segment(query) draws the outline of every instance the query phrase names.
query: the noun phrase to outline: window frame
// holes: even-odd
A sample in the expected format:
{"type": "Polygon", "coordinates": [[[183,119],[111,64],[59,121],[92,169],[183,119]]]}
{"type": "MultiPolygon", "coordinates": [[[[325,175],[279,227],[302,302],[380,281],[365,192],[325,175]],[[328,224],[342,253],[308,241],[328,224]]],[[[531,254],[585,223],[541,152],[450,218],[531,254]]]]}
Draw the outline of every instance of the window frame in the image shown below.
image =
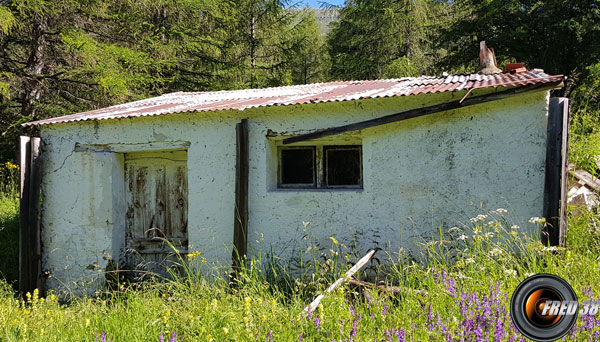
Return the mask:
{"type": "Polygon", "coordinates": [[[317,150],[316,146],[278,146],[277,165],[277,187],[281,189],[311,189],[318,188],[318,184],[317,171],[318,167],[317,162],[317,150]],[[293,150],[295,149],[312,149],[313,153],[313,183],[295,183],[297,184],[289,183],[283,183],[282,156],[282,151],[287,150],[293,150]]]}
{"type": "Polygon", "coordinates": [[[323,183],[325,188],[332,189],[340,188],[363,189],[363,168],[362,149],[362,145],[322,145],[323,151],[322,155],[323,163],[323,183]],[[359,180],[358,184],[340,185],[328,185],[328,164],[327,151],[329,150],[358,150],[359,154],[359,180]]]}
{"type": "Polygon", "coordinates": [[[346,145],[336,144],[321,144],[307,145],[285,146],[277,146],[277,189],[282,190],[307,190],[342,190],[346,189],[351,190],[359,190],[363,189],[364,178],[363,173],[363,154],[362,144],[355,143],[346,145]],[[359,184],[351,185],[327,185],[327,164],[326,151],[330,149],[358,149],[360,161],[359,168],[360,175],[359,184]],[[313,179],[315,181],[311,184],[290,184],[282,183],[282,151],[292,149],[306,149],[310,147],[313,151],[313,179]]]}

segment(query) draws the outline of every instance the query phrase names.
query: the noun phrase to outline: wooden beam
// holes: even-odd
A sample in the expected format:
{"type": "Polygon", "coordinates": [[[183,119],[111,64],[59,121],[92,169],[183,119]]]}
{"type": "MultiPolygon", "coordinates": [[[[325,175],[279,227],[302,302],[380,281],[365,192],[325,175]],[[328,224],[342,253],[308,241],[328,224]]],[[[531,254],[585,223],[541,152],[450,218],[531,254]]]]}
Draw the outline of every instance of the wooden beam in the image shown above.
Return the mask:
{"type": "Polygon", "coordinates": [[[31,138],[22,135],[19,140],[19,153],[20,175],[20,187],[19,191],[20,197],[19,246],[19,290],[23,295],[27,292],[31,292],[31,261],[29,231],[29,212],[30,192],[29,188],[30,182],[30,178],[31,138]]]}
{"type": "Polygon", "coordinates": [[[462,102],[458,100],[439,104],[405,111],[377,118],[346,125],[324,129],[318,131],[284,139],[282,144],[290,144],[339,134],[347,132],[354,131],[395,122],[455,109],[502,99],[512,96],[535,91],[540,91],[552,89],[562,84],[562,81],[535,85],[528,85],[514,88],[500,92],[477,96],[465,99],[462,102]]]}
{"type": "Polygon", "coordinates": [[[20,219],[19,242],[19,289],[21,293],[31,292],[36,288],[43,292],[41,268],[41,241],[39,215],[40,211],[41,158],[41,152],[40,148],[41,142],[40,138],[31,138],[22,136],[20,139],[20,164],[21,168],[20,181],[20,219]]]}
{"type": "Polygon", "coordinates": [[[543,244],[553,246],[564,245],[564,237],[566,229],[566,208],[567,164],[568,160],[567,156],[568,142],[568,99],[564,98],[550,98],[549,107],[547,131],[547,140],[544,195],[543,215],[546,220],[546,224],[541,233],[541,239],[543,244]]]}
{"type": "Polygon", "coordinates": [[[562,111],[563,113],[562,118],[563,122],[562,127],[562,137],[561,153],[562,157],[561,174],[561,192],[560,201],[559,224],[559,245],[565,247],[566,247],[567,217],[567,207],[568,185],[568,160],[570,113],[570,100],[567,98],[561,98],[562,111]]]}
{"type": "Polygon", "coordinates": [[[30,194],[29,204],[30,210],[29,229],[32,259],[31,271],[32,283],[33,289],[39,289],[41,295],[43,294],[43,290],[41,266],[41,242],[40,219],[41,179],[41,168],[42,164],[41,151],[41,140],[38,136],[31,138],[31,151],[30,184],[29,188],[30,194]]]}
{"type": "Polygon", "coordinates": [[[187,150],[192,144],[188,141],[158,141],[154,142],[131,144],[123,144],[119,143],[109,144],[85,144],[75,143],[74,152],[114,152],[118,153],[139,152],[163,151],[180,150],[187,150]]]}
{"type": "Polygon", "coordinates": [[[247,255],[248,194],[249,162],[248,137],[248,128],[247,119],[243,119],[236,126],[236,166],[235,189],[234,227],[233,245],[233,250],[232,254],[234,271],[239,271],[245,260],[247,255]]]}

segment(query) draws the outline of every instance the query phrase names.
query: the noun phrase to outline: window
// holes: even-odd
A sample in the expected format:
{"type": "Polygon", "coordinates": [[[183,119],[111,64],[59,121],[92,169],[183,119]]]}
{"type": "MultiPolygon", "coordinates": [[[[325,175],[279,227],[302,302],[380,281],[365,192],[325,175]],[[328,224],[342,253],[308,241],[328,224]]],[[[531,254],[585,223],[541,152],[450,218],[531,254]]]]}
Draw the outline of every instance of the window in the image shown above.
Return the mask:
{"type": "Polygon", "coordinates": [[[315,171],[315,147],[292,147],[288,148],[282,148],[279,150],[280,154],[279,159],[280,163],[279,171],[280,181],[279,183],[281,187],[297,187],[299,188],[308,187],[306,188],[315,187],[316,182],[315,171]]]}
{"type": "Polygon", "coordinates": [[[360,145],[319,145],[311,146],[278,147],[278,188],[362,188],[362,149],[360,145]]]}

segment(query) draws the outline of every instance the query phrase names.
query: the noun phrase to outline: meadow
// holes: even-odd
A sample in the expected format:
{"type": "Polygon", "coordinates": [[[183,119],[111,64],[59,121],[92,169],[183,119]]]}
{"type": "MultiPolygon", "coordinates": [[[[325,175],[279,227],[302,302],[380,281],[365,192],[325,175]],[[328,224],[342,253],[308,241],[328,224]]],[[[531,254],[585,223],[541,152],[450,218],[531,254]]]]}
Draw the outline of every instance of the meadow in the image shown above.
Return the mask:
{"type": "MultiPolygon", "coordinates": [[[[553,273],[569,281],[579,298],[600,299],[600,214],[593,211],[575,217],[570,210],[567,248],[545,247],[539,243],[539,237],[525,234],[529,227],[519,227],[510,220],[510,213],[501,207],[486,211],[471,219],[468,225],[450,229],[422,242],[417,254],[378,252],[377,257],[388,265],[378,273],[381,281],[401,289],[400,294],[355,289],[346,285],[324,298],[315,313],[301,314],[307,304],[356,260],[356,254],[332,236],[330,246],[314,246],[311,259],[306,261],[305,277],[291,277],[282,264],[253,259],[241,270],[235,286],[210,271],[200,250],[181,257],[181,264],[189,266],[172,281],[144,283],[141,287],[118,283],[110,290],[63,303],[52,291],[42,298],[37,291],[19,298],[13,288],[17,274],[18,199],[16,186],[17,166],[8,163],[0,167],[4,181],[0,194],[0,271],[4,280],[0,282],[0,341],[359,341],[525,341],[511,322],[508,310],[511,294],[521,281],[534,273],[553,273]]],[[[572,161],[591,172],[595,171],[591,159],[599,145],[590,141],[600,136],[598,130],[584,131],[576,123],[572,128],[572,161]]],[[[600,341],[600,319],[588,315],[579,318],[573,330],[565,337],[565,341],[600,341]]],[[[544,219],[532,218],[529,223],[539,229],[544,223],[544,219]]]]}

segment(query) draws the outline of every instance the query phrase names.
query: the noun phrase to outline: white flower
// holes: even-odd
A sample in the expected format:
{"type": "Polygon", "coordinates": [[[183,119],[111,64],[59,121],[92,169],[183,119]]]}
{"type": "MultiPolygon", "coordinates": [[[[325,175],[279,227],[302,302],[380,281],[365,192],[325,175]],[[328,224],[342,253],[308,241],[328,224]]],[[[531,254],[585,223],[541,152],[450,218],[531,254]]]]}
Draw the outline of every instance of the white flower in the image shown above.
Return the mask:
{"type": "Polygon", "coordinates": [[[486,238],[490,238],[494,236],[494,233],[492,232],[487,232],[489,233],[485,233],[484,235],[486,238]]]}
{"type": "Polygon", "coordinates": [[[535,223],[544,224],[546,222],[545,218],[535,217],[533,217],[529,219],[530,224],[531,223],[535,223]]]}
{"type": "Polygon", "coordinates": [[[470,219],[471,222],[475,222],[482,221],[486,218],[487,218],[487,215],[483,214],[480,214],[475,217],[470,219]]]}
{"type": "Polygon", "coordinates": [[[460,235],[457,239],[461,241],[464,241],[468,239],[468,236],[464,234],[460,235]]]}
{"type": "Polygon", "coordinates": [[[512,276],[516,276],[517,274],[518,273],[514,270],[510,269],[506,269],[504,272],[508,275],[512,276]]]}
{"type": "Polygon", "coordinates": [[[495,248],[493,249],[489,252],[490,256],[498,256],[502,254],[502,250],[498,248],[495,248]]]}
{"type": "Polygon", "coordinates": [[[475,263],[475,260],[472,258],[467,258],[466,260],[465,258],[465,263],[469,264],[471,263],[475,263]]]}
{"type": "Polygon", "coordinates": [[[521,226],[515,224],[511,226],[511,229],[519,229],[520,227],[521,226]]]}
{"type": "Polygon", "coordinates": [[[507,213],[508,211],[506,209],[502,208],[497,208],[495,212],[499,214],[507,213]]]}

